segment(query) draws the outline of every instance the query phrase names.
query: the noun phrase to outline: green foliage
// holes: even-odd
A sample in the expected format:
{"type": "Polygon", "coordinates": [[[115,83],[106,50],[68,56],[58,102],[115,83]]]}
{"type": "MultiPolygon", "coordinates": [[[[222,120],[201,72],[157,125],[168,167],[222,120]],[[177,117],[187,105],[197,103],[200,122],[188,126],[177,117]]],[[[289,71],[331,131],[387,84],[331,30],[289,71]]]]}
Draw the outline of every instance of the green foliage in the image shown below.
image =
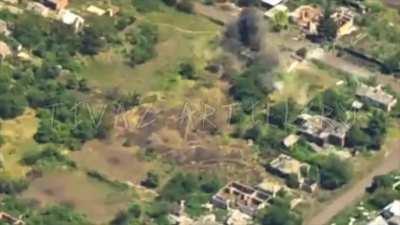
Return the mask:
{"type": "Polygon", "coordinates": [[[3,93],[0,97],[0,116],[1,118],[6,119],[13,118],[22,114],[24,110],[27,105],[27,101],[26,101],[25,97],[20,94],[3,93]]]}
{"type": "Polygon", "coordinates": [[[347,118],[346,112],[351,108],[352,99],[353,99],[347,90],[343,89],[332,90],[330,89],[317,96],[313,99],[309,105],[311,111],[316,112],[314,113],[325,115],[331,118],[335,119],[339,121],[345,121],[347,118]]]}
{"type": "Polygon", "coordinates": [[[346,161],[340,159],[336,156],[330,154],[327,158],[320,162],[320,184],[322,188],[330,190],[336,189],[340,187],[349,182],[352,176],[352,173],[350,164],[346,161]]]}
{"type": "Polygon", "coordinates": [[[82,44],[80,48],[80,52],[83,54],[92,55],[96,55],[99,51],[105,47],[105,41],[103,38],[104,36],[100,33],[101,32],[93,27],[85,27],[82,36],[82,44]]]}
{"type": "Polygon", "coordinates": [[[155,11],[158,11],[160,8],[160,1],[158,0],[150,0],[152,1],[146,0],[132,0],[132,3],[137,10],[138,11],[143,13],[147,13],[155,11]]]}
{"type": "Polygon", "coordinates": [[[400,194],[399,192],[394,190],[391,188],[381,188],[376,191],[369,197],[368,202],[378,209],[382,209],[383,208],[393,201],[400,198],[400,194]]]}
{"type": "Polygon", "coordinates": [[[27,223],[33,225],[53,224],[62,225],[90,225],[91,223],[84,217],[74,212],[71,208],[63,206],[53,206],[48,208],[47,208],[42,211],[37,215],[36,215],[31,219],[29,219],[27,223]]]}
{"type": "Polygon", "coordinates": [[[286,185],[291,188],[295,189],[299,188],[300,185],[297,174],[291,174],[287,177],[286,181],[286,185]]]}
{"type": "Polygon", "coordinates": [[[133,67],[137,65],[142,64],[154,57],[156,54],[155,50],[155,46],[158,40],[158,31],[156,26],[150,24],[144,23],[145,24],[140,24],[132,35],[130,42],[133,46],[133,47],[128,54],[129,61],[129,65],[133,67]]]}
{"type": "Polygon", "coordinates": [[[222,186],[217,179],[211,176],[206,175],[202,175],[188,174],[179,173],[171,179],[163,188],[160,193],[159,201],[163,201],[171,203],[178,203],[182,200],[186,200],[187,209],[186,209],[189,214],[193,216],[198,216],[205,210],[200,206],[209,201],[210,197],[222,186]]]}
{"type": "Polygon", "coordinates": [[[1,194],[5,194],[12,195],[17,194],[27,189],[29,184],[27,180],[21,179],[13,179],[6,177],[0,177],[0,192],[1,194]]]}
{"type": "Polygon", "coordinates": [[[76,167],[76,166],[75,162],[71,160],[66,156],[61,153],[59,149],[58,149],[54,146],[47,146],[42,150],[36,150],[28,152],[23,158],[22,161],[24,164],[41,168],[46,168],[50,169],[59,166],[66,166],[72,168],[76,167]]]}
{"type": "Polygon", "coordinates": [[[133,222],[138,221],[138,220],[142,214],[140,206],[136,204],[132,204],[128,209],[128,210],[118,213],[116,217],[111,221],[110,225],[127,225],[136,224],[133,222]]]}
{"type": "Polygon", "coordinates": [[[325,14],[325,15],[321,21],[319,26],[318,29],[319,34],[323,39],[323,40],[331,42],[335,40],[337,36],[337,34],[338,28],[336,23],[330,16],[330,14],[325,14]]]}
{"type": "Polygon", "coordinates": [[[187,13],[192,13],[193,11],[194,5],[192,0],[181,0],[179,1],[178,1],[176,6],[177,10],[187,13]]]}
{"type": "Polygon", "coordinates": [[[153,172],[148,172],[147,175],[146,179],[143,182],[142,180],[142,185],[148,188],[157,188],[159,185],[159,178],[158,174],[157,174],[153,172]]]}
{"type": "Polygon", "coordinates": [[[354,125],[349,131],[347,137],[346,144],[350,147],[356,148],[359,149],[370,146],[372,144],[369,136],[362,128],[357,125],[354,125]]]}
{"type": "Polygon", "coordinates": [[[264,66],[260,65],[253,65],[241,74],[238,75],[233,78],[233,85],[230,91],[231,95],[237,100],[242,103],[242,107],[246,107],[251,108],[251,106],[257,103],[262,102],[269,92],[270,93],[273,89],[268,89],[262,86],[261,80],[263,76],[269,76],[266,74],[267,70],[264,66]]]}
{"type": "Polygon", "coordinates": [[[284,128],[296,119],[297,115],[300,113],[301,109],[293,99],[289,99],[288,101],[280,102],[274,105],[270,108],[269,115],[269,122],[281,128],[284,128]]]}
{"type": "Polygon", "coordinates": [[[302,223],[302,217],[290,209],[289,205],[285,202],[274,202],[274,204],[265,211],[260,217],[260,221],[261,225],[301,225],[302,223]]]}
{"type": "Polygon", "coordinates": [[[190,61],[185,61],[187,62],[182,62],[179,66],[179,67],[178,71],[181,76],[187,79],[195,79],[196,77],[195,65],[190,61]]]}
{"type": "Polygon", "coordinates": [[[288,13],[283,11],[280,11],[276,13],[272,19],[273,26],[273,30],[277,31],[278,32],[282,30],[284,30],[288,28],[289,24],[289,17],[288,13]]]}

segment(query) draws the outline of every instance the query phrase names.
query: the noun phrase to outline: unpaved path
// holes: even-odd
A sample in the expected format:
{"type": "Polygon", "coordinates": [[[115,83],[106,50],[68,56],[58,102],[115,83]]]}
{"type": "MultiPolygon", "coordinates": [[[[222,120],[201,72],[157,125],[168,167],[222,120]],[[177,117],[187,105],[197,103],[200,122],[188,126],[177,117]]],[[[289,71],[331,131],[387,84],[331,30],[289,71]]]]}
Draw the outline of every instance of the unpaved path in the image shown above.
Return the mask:
{"type": "Polygon", "coordinates": [[[330,201],[329,206],[324,208],[313,217],[309,220],[304,223],[306,225],[325,225],[329,223],[333,218],[337,214],[347,207],[353,204],[358,200],[361,199],[365,192],[365,188],[370,185],[374,176],[381,175],[385,174],[397,169],[400,169],[400,140],[391,140],[388,146],[388,151],[381,163],[364,177],[351,186],[348,190],[343,193],[331,202],[330,201]]]}
{"type": "Polygon", "coordinates": [[[338,57],[331,52],[324,51],[324,50],[320,48],[317,48],[308,53],[307,59],[313,59],[318,60],[327,65],[337,70],[345,72],[363,78],[368,78],[374,76],[374,74],[366,68],[357,65],[345,60],[345,59],[338,57]]]}

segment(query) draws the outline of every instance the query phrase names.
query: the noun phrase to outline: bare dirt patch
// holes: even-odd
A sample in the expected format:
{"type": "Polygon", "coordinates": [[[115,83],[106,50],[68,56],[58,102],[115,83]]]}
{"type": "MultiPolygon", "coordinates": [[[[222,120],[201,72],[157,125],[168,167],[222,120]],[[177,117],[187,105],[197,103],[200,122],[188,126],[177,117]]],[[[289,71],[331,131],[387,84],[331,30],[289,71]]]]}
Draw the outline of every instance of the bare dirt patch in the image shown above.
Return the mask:
{"type": "Polygon", "coordinates": [[[79,212],[87,216],[93,222],[97,224],[102,224],[108,222],[121,210],[125,209],[129,203],[133,202],[133,198],[127,193],[112,189],[111,187],[106,184],[100,182],[86,176],[86,174],[78,172],[58,171],[46,173],[43,177],[34,180],[27,191],[22,194],[22,198],[33,199],[37,201],[42,206],[56,204],[67,204],[73,207],[79,212]]]}
{"type": "Polygon", "coordinates": [[[96,140],[86,143],[81,151],[74,152],[70,155],[72,159],[77,162],[78,166],[86,170],[95,170],[112,180],[117,180],[121,182],[128,181],[138,185],[146,176],[147,172],[151,170],[157,170],[159,166],[157,162],[149,162],[144,160],[140,160],[138,153],[139,150],[132,148],[126,148],[122,146],[122,142],[115,141],[112,143],[107,143],[96,140]]]}

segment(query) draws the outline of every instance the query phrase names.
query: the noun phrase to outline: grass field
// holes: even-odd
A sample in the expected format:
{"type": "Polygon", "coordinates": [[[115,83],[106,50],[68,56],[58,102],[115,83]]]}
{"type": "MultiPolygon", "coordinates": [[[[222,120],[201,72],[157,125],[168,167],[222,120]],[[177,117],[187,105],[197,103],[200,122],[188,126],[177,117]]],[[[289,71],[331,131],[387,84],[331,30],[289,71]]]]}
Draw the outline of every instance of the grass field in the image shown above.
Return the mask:
{"type": "Polygon", "coordinates": [[[24,153],[35,147],[38,144],[32,139],[37,130],[38,125],[38,121],[36,117],[35,112],[31,109],[27,109],[24,114],[12,120],[1,121],[1,129],[0,134],[5,138],[5,144],[0,148],[2,155],[4,159],[4,170],[1,172],[4,174],[16,178],[25,176],[26,173],[30,168],[23,166],[19,163],[24,153]]]}
{"type": "Polygon", "coordinates": [[[159,42],[156,47],[157,56],[153,59],[145,63],[134,68],[127,65],[123,55],[120,53],[121,49],[112,49],[99,55],[94,58],[86,60],[86,66],[82,72],[82,76],[88,78],[90,84],[103,90],[115,87],[125,91],[143,93],[156,90],[167,90],[177,86],[178,75],[176,72],[177,67],[181,61],[191,57],[199,69],[204,67],[206,61],[213,57],[213,53],[210,43],[218,33],[219,27],[206,19],[193,15],[182,13],[166,7],[160,11],[139,15],[136,23],[145,22],[157,25],[159,30],[159,42]]]}

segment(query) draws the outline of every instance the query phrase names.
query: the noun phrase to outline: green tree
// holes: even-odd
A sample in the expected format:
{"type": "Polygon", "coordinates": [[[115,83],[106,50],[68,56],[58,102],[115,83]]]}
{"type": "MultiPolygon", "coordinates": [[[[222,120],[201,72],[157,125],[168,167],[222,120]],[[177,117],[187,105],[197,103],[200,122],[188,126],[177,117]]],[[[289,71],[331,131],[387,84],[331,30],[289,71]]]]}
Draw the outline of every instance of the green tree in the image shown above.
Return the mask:
{"type": "Polygon", "coordinates": [[[288,28],[289,24],[289,17],[288,13],[283,11],[279,11],[273,16],[272,21],[273,25],[273,29],[278,32],[282,30],[284,30],[288,28]]]}
{"type": "Polygon", "coordinates": [[[356,125],[354,125],[349,131],[347,137],[347,145],[350,147],[358,147],[356,148],[368,147],[370,144],[370,138],[368,134],[366,134],[362,128],[356,125]]]}
{"type": "Polygon", "coordinates": [[[196,73],[194,64],[192,62],[188,61],[186,62],[184,62],[179,65],[179,71],[178,71],[181,76],[187,79],[195,79],[195,73],[196,73]]]}
{"type": "Polygon", "coordinates": [[[348,162],[345,161],[340,159],[336,156],[332,155],[330,155],[320,163],[320,184],[322,188],[330,190],[336,189],[340,187],[349,182],[352,176],[351,167],[348,162]]]}
{"type": "Polygon", "coordinates": [[[25,97],[19,94],[5,93],[3,93],[0,97],[0,117],[4,119],[13,118],[22,114],[24,110],[27,105],[27,101],[26,101],[25,97]]]}
{"type": "Polygon", "coordinates": [[[296,214],[287,206],[276,205],[272,205],[263,216],[262,216],[260,221],[262,225],[300,225],[302,224],[302,220],[300,216],[296,214]]]}

